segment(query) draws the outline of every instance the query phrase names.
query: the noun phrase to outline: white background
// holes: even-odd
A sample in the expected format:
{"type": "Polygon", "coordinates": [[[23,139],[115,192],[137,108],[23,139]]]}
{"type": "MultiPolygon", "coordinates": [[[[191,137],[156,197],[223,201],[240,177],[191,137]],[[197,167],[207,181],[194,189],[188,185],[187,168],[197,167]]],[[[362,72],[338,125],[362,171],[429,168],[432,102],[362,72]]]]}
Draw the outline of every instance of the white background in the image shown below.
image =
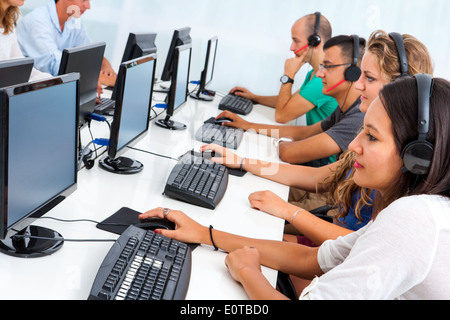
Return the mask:
{"type": "MultiPolygon", "coordinates": [[[[450,12],[450,1],[444,0],[251,0],[91,0],[92,8],[83,15],[82,20],[93,42],[105,41],[107,44],[106,55],[116,69],[119,65],[129,32],[157,32],[158,59],[157,76],[160,76],[174,28],[190,26],[193,43],[193,53],[190,80],[199,80],[205,54],[207,40],[214,35],[219,37],[218,55],[214,78],[210,89],[226,92],[235,85],[244,85],[256,93],[265,94],[277,94],[280,86],[279,78],[283,73],[285,59],[292,56],[289,50],[291,42],[290,29],[295,20],[306,14],[321,11],[331,22],[334,36],[342,34],[358,34],[367,39],[372,31],[380,29],[390,32],[408,33],[418,38],[428,47],[435,65],[435,76],[449,79],[450,68],[447,59],[450,52],[450,20],[447,16],[450,12]]],[[[28,0],[22,8],[23,15],[38,6],[45,5],[49,0],[28,0]]],[[[301,83],[310,66],[304,66],[297,75],[298,83],[301,83]]]]}

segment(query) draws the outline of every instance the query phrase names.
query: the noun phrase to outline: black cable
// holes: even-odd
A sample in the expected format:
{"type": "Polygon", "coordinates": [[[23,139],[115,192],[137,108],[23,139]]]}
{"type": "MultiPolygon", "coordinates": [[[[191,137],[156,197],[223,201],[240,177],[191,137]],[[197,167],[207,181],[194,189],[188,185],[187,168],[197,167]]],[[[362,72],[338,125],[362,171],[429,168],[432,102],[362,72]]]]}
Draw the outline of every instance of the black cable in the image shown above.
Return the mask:
{"type": "Polygon", "coordinates": [[[41,237],[37,236],[25,235],[15,235],[10,238],[21,239],[33,239],[44,240],[55,241],[74,242],[115,242],[118,240],[114,239],[76,239],[56,238],[41,237]]]}
{"type": "Polygon", "coordinates": [[[141,149],[128,146],[126,146],[130,149],[142,152],[151,154],[157,156],[169,159],[176,161],[180,160],[176,158],[173,158],[169,156],[162,155],[145,150],[143,150],[141,149]]]}

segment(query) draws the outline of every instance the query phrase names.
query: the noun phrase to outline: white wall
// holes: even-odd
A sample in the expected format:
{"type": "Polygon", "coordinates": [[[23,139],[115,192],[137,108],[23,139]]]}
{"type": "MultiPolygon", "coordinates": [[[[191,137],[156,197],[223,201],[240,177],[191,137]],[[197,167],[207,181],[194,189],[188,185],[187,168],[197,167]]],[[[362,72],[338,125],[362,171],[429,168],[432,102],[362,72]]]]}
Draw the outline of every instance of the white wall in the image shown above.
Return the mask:
{"type": "MultiPolygon", "coordinates": [[[[450,1],[444,0],[273,0],[92,0],[92,9],[83,16],[83,22],[93,41],[105,41],[107,45],[106,55],[115,67],[119,64],[129,32],[158,32],[157,41],[159,62],[157,76],[161,73],[173,30],[179,27],[190,26],[193,43],[193,57],[191,71],[191,80],[199,80],[205,53],[207,40],[216,34],[219,38],[219,45],[215,77],[210,89],[226,92],[234,85],[243,85],[258,93],[267,94],[277,94],[280,85],[279,78],[283,74],[284,60],[290,56],[290,29],[294,21],[305,14],[321,11],[330,21],[333,27],[333,35],[356,33],[367,39],[372,31],[379,28],[391,32],[410,33],[426,44],[433,58],[435,65],[435,75],[449,79],[450,68],[446,58],[450,52],[450,20],[447,16],[450,12],[450,1]]],[[[49,0],[28,0],[22,9],[24,15],[35,7],[46,4],[49,0]]],[[[305,65],[296,77],[301,81],[310,67],[305,65]]]]}

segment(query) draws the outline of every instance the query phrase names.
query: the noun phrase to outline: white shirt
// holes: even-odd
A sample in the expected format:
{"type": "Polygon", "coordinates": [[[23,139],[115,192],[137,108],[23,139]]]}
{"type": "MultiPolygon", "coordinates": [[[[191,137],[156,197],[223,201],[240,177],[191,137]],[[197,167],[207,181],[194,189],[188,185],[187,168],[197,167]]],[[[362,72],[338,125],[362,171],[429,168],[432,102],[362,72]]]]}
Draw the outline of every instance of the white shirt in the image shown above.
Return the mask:
{"type": "Polygon", "coordinates": [[[301,299],[450,299],[450,200],[439,196],[421,195],[401,198],[393,203],[379,214],[375,220],[359,230],[344,237],[327,241],[319,248],[318,261],[324,275],[316,279],[302,292],[301,299]]]}
{"type": "MultiPolygon", "coordinates": [[[[4,35],[4,29],[0,27],[0,61],[14,59],[24,58],[18,43],[16,36],[14,32],[10,32],[9,34],[4,35]]],[[[30,80],[31,81],[43,79],[51,77],[51,75],[46,73],[41,72],[33,68],[31,73],[30,80]]]]}

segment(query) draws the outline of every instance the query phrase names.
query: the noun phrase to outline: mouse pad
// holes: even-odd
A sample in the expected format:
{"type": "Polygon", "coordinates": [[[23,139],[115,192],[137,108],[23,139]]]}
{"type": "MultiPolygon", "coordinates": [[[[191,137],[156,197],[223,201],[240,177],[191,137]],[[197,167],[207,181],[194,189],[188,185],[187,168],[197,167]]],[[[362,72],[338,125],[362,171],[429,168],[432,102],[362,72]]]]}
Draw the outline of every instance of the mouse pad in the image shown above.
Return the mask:
{"type": "Polygon", "coordinates": [[[112,215],[96,225],[96,227],[102,230],[121,235],[130,225],[135,224],[139,222],[138,215],[141,213],[127,207],[122,207],[116,212],[112,215]]]}

